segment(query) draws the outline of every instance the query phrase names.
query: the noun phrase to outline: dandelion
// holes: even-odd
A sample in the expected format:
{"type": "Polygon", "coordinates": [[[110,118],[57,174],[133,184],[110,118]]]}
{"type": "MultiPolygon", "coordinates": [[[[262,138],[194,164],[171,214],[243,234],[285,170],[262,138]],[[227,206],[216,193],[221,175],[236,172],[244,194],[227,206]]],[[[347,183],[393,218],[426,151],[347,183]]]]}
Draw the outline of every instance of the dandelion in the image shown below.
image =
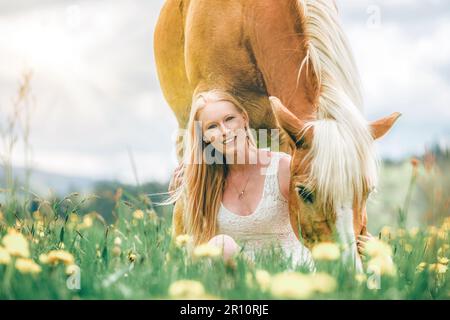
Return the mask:
{"type": "MultiPolygon", "coordinates": [[[[256,283],[262,291],[266,291],[270,289],[272,277],[271,277],[270,273],[265,270],[261,269],[256,269],[255,274],[256,283]]],[[[246,276],[246,280],[247,284],[249,287],[253,287],[254,285],[253,277],[252,273],[248,272],[246,276]]]]}
{"type": "Polygon", "coordinates": [[[89,214],[87,214],[83,216],[83,220],[81,224],[80,223],[80,228],[89,228],[93,226],[93,219],[91,215],[89,214]]]}
{"type": "Polygon", "coordinates": [[[440,274],[445,274],[447,272],[448,268],[448,266],[440,263],[433,263],[435,264],[430,264],[428,269],[433,272],[440,274]]]}
{"type": "Polygon", "coordinates": [[[131,251],[128,253],[128,260],[131,262],[135,262],[137,258],[137,255],[131,251]]]}
{"type": "Polygon", "coordinates": [[[121,246],[122,242],[122,239],[120,237],[116,237],[114,240],[114,245],[117,246],[121,246]]]}
{"type": "Polygon", "coordinates": [[[214,258],[219,256],[222,254],[222,250],[220,247],[212,245],[208,243],[204,243],[206,244],[202,244],[195,247],[193,253],[194,257],[198,258],[201,257],[209,257],[214,258]]]}
{"type": "Polygon", "coordinates": [[[39,261],[40,259],[41,263],[53,265],[58,265],[56,264],[62,263],[66,265],[70,265],[74,264],[74,258],[72,254],[66,251],[62,250],[53,250],[45,254],[41,254],[39,257],[39,261]]]}
{"type": "Polygon", "coordinates": [[[362,284],[363,283],[367,280],[367,276],[363,273],[358,273],[355,275],[355,279],[358,283],[362,284]]]}
{"type": "Polygon", "coordinates": [[[415,237],[419,232],[419,228],[418,227],[414,227],[409,230],[409,234],[411,237],[415,237]]]}
{"type": "Polygon", "coordinates": [[[11,258],[9,252],[4,248],[0,246],[0,265],[3,264],[5,265],[10,263],[11,262],[11,258]]]}
{"type": "Polygon", "coordinates": [[[79,217],[77,213],[73,212],[69,215],[69,221],[73,223],[78,223],[79,219],[79,217]]]}
{"type": "Polygon", "coordinates": [[[406,233],[406,230],[401,228],[399,228],[398,230],[397,228],[396,235],[399,237],[405,237],[406,233]]]}
{"type": "Polygon", "coordinates": [[[205,291],[204,287],[201,282],[193,280],[178,280],[171,284],[168,290],[169,295],[174,298],[179,299],[197,299],[205,295],[205,291]]]}
{"type": "Polygon", "coordinates": [[[181,247],[182,247],[186,245],[191,241],[192,237],[190,235],[186,234],[180,234],[182,235],[178,235],[175,240],[176,246],[181,247]]]}
{"type": "Polygon", "coordinates": [[[392,228],[388,226],[384,226],[381,230],[380,233],[383,238],[388,238],[392,235],[394,234],[392,228]]]}
{"type": "Polygon", "coordinates": [[[411,244],[407,243],[404,245],[404,248],[405,252],[410,253],[413,251],[413,246],[411,244]]]}
{"type": "Polygon", "coordinates": [[[138,209],[139,210],[135,210],[133,213],[133,218],[138,220],[142,220],[144,217],[144,212],[142,210],[138,209]]]}
{"type": "Polygon", "coordinates": [[[18,258],[16,261],[15,266],[18,271],[22,273],[25,273],[36,274],[41,272],[41,267],[32,260],[27,258],[18,258]]]}
{"type": "Polygon", "coordinates": [[[118,246],[114,246],[112,252],[113,256],[118,257],[121,255],[121,248],[118,246]]]}
{"type": "Polygon", "coordinates": [[[29,250],[29,246],[28,242],[25,237],[14,229],[10,228],[7,233],[3,238],[2,242],[6,250],[11,256],[15,256],[19,257],[28,258],[30,254],[29,250]]]}
{"type": "Polygon", "coordinates": [[[449,259],[445,257],[438,257],[438,261],[439,263],[444,265],[448,265],[449,259]]]}
{"type": "Polygon", "coordinates": [[[427,266],[427,263],[423,262],[421,262],[420,264],[419,262],[419,266],[418,264],[416,268],[416,273],[419,273],[424,271],[426,266],[427,266]]]}
{"type": "Polygon", "coordinates": [[[149,220],[153,222],[157,222],[159,218],[156,212],[152,209],[153,210],[146,210],[146,211],[148,214],[149,220]]]}
{"type": "Polygon", "coordinates": [[[437,233],[438,238],[442,240],[447,240],[447,235],[448,237],[447,230],[439,229],[437,233]]]}
{"type": "Polygon", "coordinates": [[[319,243],[312,248],[312,255],[314,260],[320,260],[333,261],[337,260],[340,256],[340,250],[338,245],[334,243],[319,243]]]}
{"type": "Polygon", "coordinates": [[[321,293],[329,293],[335,291],[337,284],[335,278],[328,274],[327,273],[319,272],[320,273],[315,273],[310,275],[310,279],[314,290],[321,293]]]}
{"type": "Polygon", "coordinates": [[[436,235],[438,232],[438,228],[435,226],[429,226],[427,229],[427,233],[430,235],[436,235]]]}
{"type": "Polygon", "coordinates": [[[395,276],[396,274],[396,269],[391,257],[387,255],[379,255],[369,260],[368,265],[368,270],[370,270],[378,272],[382,275],[395,276]]]}
{"type": "Polygon", "coordinates": [[[271,283],[270,291],[273,296],[284,299],[304,299],[309,297],[313,292],[314,288],[309,277],[297,272],[287,271],[285,272],[279,273],[273,276],[271,283]]]}
{"type": "Polygon", "coordinates": [[[375,238],[372,238],[366,242],[365,251],[366,253],[372,257],[375,257],[383,255],[390,256],[392,255],[392,250],[390,246],[384,242],[380,240],[375,238]]]}
{"type": "Polygon", "coordinates": [[[80,270],[79,266],[75,264],[73,264],[66,266],[66,267],[65,271],[67,275],[71,275],[75,274],[80,270]]]}

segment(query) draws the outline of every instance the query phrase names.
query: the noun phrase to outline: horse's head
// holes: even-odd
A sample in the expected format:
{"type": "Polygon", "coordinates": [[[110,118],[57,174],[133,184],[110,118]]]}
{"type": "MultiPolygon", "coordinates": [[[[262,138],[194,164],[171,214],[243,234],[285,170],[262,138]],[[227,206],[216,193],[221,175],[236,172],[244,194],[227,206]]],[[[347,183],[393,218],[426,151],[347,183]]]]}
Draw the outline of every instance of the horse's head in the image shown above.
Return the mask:
{"type": "Polygon", "coordinates": [[[297,237],[301,235],[306,246],[311,247],[317,242],[328,241],[339,241],[348,246],[347,256],[356,258],[355,236],[366,233],[366,199],[375,186],[377,181],[378,161],[373,149],[373,141],[384,135],[392,126],[400,114],[396,113],[369,124],[362,120],[361,115],[354,112],[349,109],[341,108],[332,116],[306,121],[298,118],[284,106],[278,98],[271,97],[270,100],[279,125],[289,135],[292,145],[292,152],[289,204],[291,223],[297,237]]]}

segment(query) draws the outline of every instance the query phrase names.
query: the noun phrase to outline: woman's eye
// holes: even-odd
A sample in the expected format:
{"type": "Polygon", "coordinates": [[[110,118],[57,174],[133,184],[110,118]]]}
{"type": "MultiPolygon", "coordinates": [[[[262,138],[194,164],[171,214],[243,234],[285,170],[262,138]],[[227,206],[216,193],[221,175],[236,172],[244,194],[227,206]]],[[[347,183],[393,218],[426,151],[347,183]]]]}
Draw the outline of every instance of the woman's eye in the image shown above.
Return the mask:
{"type": "Polygon", "coordinates": [[[212,129],[216,127],[216,125],[214,124],[210,125],[206,128],[208,129],[212,129]]]}
{"type": "Polygon", "coordinates": [[[231,120],[235,118],[234,116],[229,116],[231,117],[227,117],[226,120],[227,121],[231,120]]]}

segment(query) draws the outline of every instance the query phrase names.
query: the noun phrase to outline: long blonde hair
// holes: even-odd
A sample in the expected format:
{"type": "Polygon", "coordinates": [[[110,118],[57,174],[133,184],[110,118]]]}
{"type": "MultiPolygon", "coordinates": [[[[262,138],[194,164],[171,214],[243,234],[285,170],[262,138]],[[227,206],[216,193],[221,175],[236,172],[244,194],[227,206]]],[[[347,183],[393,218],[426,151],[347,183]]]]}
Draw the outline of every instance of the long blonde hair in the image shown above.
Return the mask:
{"type": "MultiPolygon", "coordinates": [[[[216,154],[215,159],[220,158],[220,161],[209,164],[206,160],[206,154],[205,149],[208,143],[203,140],[203,134],[201,128],[198,127],[198,122],[199,111],[206,107],[209,103],[221,101],[227,101],[231,103],[249,120],[248,113],[240,102],[231,94],[223,90],[215,89],[195,94],[193,98],[185,137],[184,138],[182,159],[184,166],[181,176],[177,177],[180,181],[173,193],[165,203],[172,203],[183,197],[184,202],[183,223],[185,227],[185,231],[192,236],[195,244],[200,244],[208,241],[217,233],[217,214],[219,210],[225,185],[228,169],[225,156],[216,150],[212,151],[216,154]]],[[[247,141],[252,145],[256,147],[256,142],[249,127],[250,126],[246,126],[247,141]]]]}

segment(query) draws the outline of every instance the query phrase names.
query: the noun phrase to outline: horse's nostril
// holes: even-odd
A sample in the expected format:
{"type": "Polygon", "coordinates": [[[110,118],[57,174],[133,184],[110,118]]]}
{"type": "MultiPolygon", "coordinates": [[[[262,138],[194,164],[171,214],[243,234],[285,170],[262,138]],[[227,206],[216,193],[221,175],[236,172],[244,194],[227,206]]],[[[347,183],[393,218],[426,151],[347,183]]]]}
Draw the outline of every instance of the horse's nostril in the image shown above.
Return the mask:
{"type": "Polygon", "coordinates": [[[313,204],[314,200],[314,193],[305,187],[303,186],[298,186],[297,189],[299,195],[305,203],[309,204],[313,204]]]}

